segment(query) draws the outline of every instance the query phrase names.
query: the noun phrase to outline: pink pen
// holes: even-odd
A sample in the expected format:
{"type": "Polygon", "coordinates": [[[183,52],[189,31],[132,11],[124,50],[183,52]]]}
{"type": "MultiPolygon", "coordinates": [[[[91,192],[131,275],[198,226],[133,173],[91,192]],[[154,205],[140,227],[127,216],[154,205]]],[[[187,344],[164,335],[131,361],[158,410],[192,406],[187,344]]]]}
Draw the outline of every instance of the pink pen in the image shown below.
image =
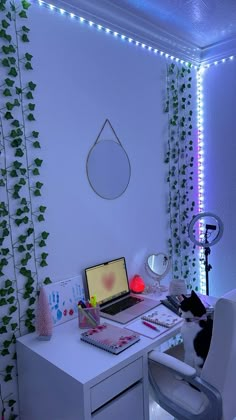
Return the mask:
{"type": "Polygon", "coordinates": [[[150,328],[159,332],[160,330],[155,326],[146,321],[142,321],[144,325],[145,325],[150,328]]]}

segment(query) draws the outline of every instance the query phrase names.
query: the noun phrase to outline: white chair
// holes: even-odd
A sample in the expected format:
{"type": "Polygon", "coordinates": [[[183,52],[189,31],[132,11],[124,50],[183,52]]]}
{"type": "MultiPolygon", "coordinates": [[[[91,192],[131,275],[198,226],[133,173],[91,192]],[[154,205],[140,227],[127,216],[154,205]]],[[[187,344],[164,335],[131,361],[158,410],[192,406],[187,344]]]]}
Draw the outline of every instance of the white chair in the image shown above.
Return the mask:
{"type": "Polygon", "coordinates": [[[183,355],[178,354],[180,346],[173,347],[169,352],[163,353],[156,350],[149,353],[149,376],[152,392],[152,398],[163,408],[177,419],[184,420],[233,420],[236,416],[236,289],[228,293],[218,300],[215,306],[212,338],[209,352],[200,376],[197,376],[196,370],[180,360],[183,355]]]}

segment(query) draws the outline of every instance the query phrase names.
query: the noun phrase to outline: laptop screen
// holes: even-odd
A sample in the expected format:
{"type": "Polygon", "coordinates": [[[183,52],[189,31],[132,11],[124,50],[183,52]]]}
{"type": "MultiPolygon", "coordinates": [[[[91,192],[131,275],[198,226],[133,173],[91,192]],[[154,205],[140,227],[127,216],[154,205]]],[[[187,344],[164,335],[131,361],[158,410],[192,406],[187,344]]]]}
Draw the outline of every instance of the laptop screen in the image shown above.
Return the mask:
{"type": "Polygon", "coordinates": [[[122,296],[129,293],[129,287],[126,267],[125,258],[124,257],[114,260],[85,269],[85,273],[89,298],[89,300],[92,296],[96,296],[97,304],[102,305],[114,299],[122,296]]]}

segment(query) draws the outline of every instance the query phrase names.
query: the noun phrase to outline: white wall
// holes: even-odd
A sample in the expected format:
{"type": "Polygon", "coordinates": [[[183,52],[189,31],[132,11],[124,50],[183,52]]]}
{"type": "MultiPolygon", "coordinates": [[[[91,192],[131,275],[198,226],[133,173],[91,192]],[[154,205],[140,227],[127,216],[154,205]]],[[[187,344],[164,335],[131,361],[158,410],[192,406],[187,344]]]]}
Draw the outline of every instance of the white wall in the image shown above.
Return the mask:
{"type": "Polygon", "coordinates": [[[236,62],[231,60],[223,64],[211,67],[205,72],[204,81],[204,120],[205,132],[204,136],[205,142],[205,201],[206,203],[205,210],[213,212],[221,218],[224,224],[224,234],[221,240],[211,248],[211,254],[209,258],[209,263],[213,266],[209,274],[210,284],[210,292],[218,296],[228,291],[236,286],[235,262],[236,250],[236,225],[235,221],[236,209],[236,172],[235,168],[236,150],[236,62]]]}
{"type": "Polygon", "coordinates": [[[47,207],[46,228],[50,233],[48,241],[48,274],[55,281],[77,275],[87,266],[122,256],[127,258],[128,271],[130,276],[136,272],[143,273],[144,259],[148,253],[166,251],[167,231],[165,167],[163,154],[166,137],[166,117],[163,113],[163,96],[165,92],[165,58],[157,56],[99,31],[33,4],[30,9],[31,37],[30,49],[33,55],[34,73],[33,79],[37,84],[37,93],[36,97],[38,129],[40,133],[44,163],[42,168],[43,202],[47,207]],[[125,193],[117,200],[105,200],[96,195],[90,186],[86,177],[86,162],[87,156],[106,118],[109,119],[129,157],[131,165],[131,176],[130,183],[125,193]]]}

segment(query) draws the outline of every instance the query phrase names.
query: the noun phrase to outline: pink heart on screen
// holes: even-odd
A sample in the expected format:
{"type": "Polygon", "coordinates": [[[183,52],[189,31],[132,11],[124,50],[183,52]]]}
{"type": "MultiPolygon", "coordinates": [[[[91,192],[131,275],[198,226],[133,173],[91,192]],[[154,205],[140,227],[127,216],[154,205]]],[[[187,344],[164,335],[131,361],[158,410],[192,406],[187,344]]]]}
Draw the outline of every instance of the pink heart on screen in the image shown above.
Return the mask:
{"type": "Polygon", "coordinates": [[[113,287],[115,282],[115,275],[112,271],[111,273],[104,274],[102,277],[102,281],[106,289],[110,291],[113,287]]]}

